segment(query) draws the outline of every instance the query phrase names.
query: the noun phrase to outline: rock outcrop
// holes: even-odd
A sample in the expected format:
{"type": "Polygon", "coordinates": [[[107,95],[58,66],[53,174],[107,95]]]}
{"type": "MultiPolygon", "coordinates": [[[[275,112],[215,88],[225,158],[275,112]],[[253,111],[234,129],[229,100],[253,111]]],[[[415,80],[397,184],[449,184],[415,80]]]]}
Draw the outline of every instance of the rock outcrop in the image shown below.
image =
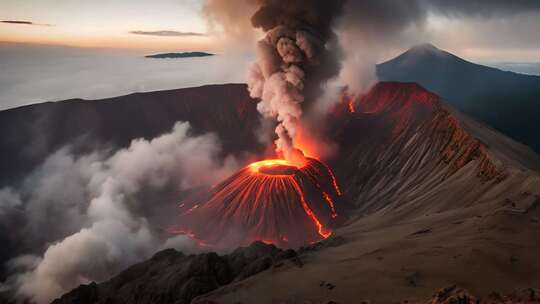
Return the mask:
{"type": "Polygon", "coordinates": [[[87,285],[82,285],[52,302],[54,304],[80,304],[101,303],[105,304],[126,303],[163,303],[188,304],[197,296],[205,294],[229,283],[243,280],[261,272],[275,265],[280,266],[288,262],[298,266],[298,258],[295,251],[278,249],[273,245],[268,245],[261,242],[256,242],[247,247],[238,248],[230,254],[221,256],[215,253],[207,253],[195,255],[186,255],[173,249],[168,249],[157,253],[149,260],[132,266],[110,280],[99,284],[93,282],[87,285]]]}

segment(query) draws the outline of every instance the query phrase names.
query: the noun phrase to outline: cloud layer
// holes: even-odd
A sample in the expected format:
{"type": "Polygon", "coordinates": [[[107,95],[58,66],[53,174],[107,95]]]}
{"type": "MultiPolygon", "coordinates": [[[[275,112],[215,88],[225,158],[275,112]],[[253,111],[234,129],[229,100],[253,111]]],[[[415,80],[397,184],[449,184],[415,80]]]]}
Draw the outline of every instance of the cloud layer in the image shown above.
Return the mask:
{"type": "Polygon", "coordinates": [[[35,23],[30,21],[20,20],[1,20],[0,23],[12,24],[21,25],[25,25],[42,26],[53,26],[50,24],[43,24],[35,23]]]}
{"type": "Polygon", "coordinates": [[[207,35],[203,33],[191,32],[173,31],[169,30],[151,31],[134,30],[129,32],[131,34],[138,35],[151,36],[172,37],[198,37],[205,36],[207,35]]]}

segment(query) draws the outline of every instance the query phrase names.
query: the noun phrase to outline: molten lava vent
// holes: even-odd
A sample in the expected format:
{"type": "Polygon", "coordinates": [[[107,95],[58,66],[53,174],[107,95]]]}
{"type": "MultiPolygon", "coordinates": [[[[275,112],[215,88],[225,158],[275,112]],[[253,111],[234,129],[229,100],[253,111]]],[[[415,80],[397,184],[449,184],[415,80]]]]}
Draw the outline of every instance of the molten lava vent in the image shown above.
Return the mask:
{"type": "Polygon", "coordinates": [[[208,245],[218,247],[228,247],[248,244],[256,240],[275,244],[283,248],[297,247],[324,239],[331,235],[333,228],[345,219],[340,212],[343,208],[340,189],[330,168],[318,160],[307,158],[302,166],[294,166],[283,160],[265,160],[251,164],[211,189],[209,193],[191,198],[180,204],[181,212],[181,231],[208,245]]]}

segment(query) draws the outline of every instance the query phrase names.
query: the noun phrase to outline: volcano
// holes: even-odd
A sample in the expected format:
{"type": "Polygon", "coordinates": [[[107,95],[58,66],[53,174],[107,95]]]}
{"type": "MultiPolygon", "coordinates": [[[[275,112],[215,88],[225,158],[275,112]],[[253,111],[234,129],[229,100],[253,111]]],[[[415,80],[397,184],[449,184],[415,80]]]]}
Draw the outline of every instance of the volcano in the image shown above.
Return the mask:
{"type": "MultiPolygon", "coordinates": [[[[218,246],[230,248],[256,239],[284,247],[293,247],[323,239],[316,223],[303,207],[300,192],[325,235],[332,234],[326,239],[296,252],[303,268],[290,261],[277,262],[276,254],[257,254],[258,250],[248,247],[234,251],[230,257],[219,257],[215,254],[187,255],[164,254],[133,266],[107,283],[84,285],[54,303],[73,303],[72,299],[89,302],[125,303],[136,298],[142,303],[157,303],[164,299],[179,302],[181,296],[189,293],[189,299],[205,293],[191,303],[274,303],[278,302],[345,303],[369,302],[386,303],[432,303],[434,291],[457,284],[463,288],[484,299],[495,292],[505,294],[540,285],[540,243],[540,157],[529,148],[504,136],[490,127],[456,110],[441,97],[414,83],[382,82],[360,97],[345,96],[320,124],[325,126],[328,135],[339,148],[335,156],[325,159],[338,180],[335,185],[333,175],[320,160],[310,159],[303,165],[294,165],[281,160],[267,160],[248,165],[224,181],[212,187],[190,191],[190,196],[180,203],[180,220],[174,216],[176,232],[183,231],[209,247],[203,251],[213,251],[218,246]],[[326,191],[335,207],[335,219],[329,203],[324,197],[326,191]],[[213,279],[224,274],[228,280],[213,279]]],[[[162,123],[169,117],[190,117],[195,130],[214,130],[223,141],[226,154],[246,149],[253,155],[262,155],[255,136],[248,135],[260,125],[255,106],[243,86],[226,85],[166,92],[147,93],[102,103],[119,114],[118,104],[134,110],[129,120],[110,120],[118,124],[114,130],[144,130],[154,122],[162,123]],[[151,110],[165,116],[157,118],[144,114],[151,110]],[[131,103],[144,98],[144,106],[131,103]],[[222,103],[214,101],[220,96],[227,96],[222,103]],[[203,108],[220,107],[218,111],[203,108]]],[[[9,122],[16,126],[32,122],[13,114],[9,122]]],[[[173,195],[170,213],[178,212],[178,197],[173,195]]],[[[159,227],[171,222],[153,222],[159,227]]],[[[20,231],[14,226],[9,231],[20,231]]]]}
{"type": "Polygon", "coordinates": [[[339,187],[335,177],[330,168],[320,161],[312,158],[306,158],[302,164],[293,164],[281,159],[264,160],[252,163],[213,188],[205,194],[198,194],[180,204],[182,228],[176,232],[188,234],[203,244],[221,248],[247,244],[257,240],[278,245],[284,248],[294,248],[325,239],[332,234],[332,230],[343,221],[344,217],[340,212],[344,206],[339,187]]]}

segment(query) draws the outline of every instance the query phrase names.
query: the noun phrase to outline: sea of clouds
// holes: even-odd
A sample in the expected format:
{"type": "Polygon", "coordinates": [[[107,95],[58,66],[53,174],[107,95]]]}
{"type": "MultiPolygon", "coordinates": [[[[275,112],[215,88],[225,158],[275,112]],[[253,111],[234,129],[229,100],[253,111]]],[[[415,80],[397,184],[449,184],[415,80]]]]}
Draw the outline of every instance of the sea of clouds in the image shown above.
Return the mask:
{"type": "Polygon", "coordinates": [[[8,43],[0,43],[0,110],[39,102],[63,100],[72,98],[95,99],[118,96],[132,93],[182,88],[209,84],[232,83],[244,83],[248,65],[252,59],[249,55],[238,56],[222,54],[210,57],[174,59],[150,59],[143,56],[161,52],[153,50],[132,50],[80,48],[57,46],[44,46],[8,43]]]}

